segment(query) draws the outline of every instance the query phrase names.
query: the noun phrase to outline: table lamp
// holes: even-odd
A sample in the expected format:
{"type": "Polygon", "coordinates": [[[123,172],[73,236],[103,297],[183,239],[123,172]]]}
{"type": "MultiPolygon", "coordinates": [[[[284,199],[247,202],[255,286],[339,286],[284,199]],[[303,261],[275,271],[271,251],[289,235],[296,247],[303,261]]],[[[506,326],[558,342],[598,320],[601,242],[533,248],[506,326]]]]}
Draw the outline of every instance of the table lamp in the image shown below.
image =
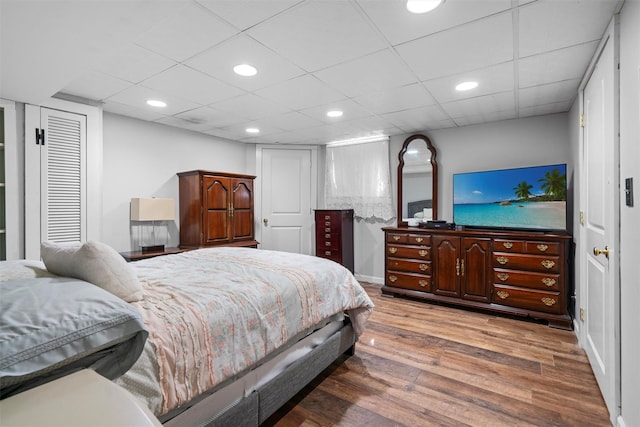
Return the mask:
{"type": "Polygon", "coordinates": [[[142,222],[152,221],[152,243],[148,242],[144,242],[140,238],[140,248],[142,252],[159,251],[165,250],[165,244],[157,244],[156,221],[170,221],[175,219],[175,203],[174,199],[168,198],[131,198],[131,221],[142,222]]]}

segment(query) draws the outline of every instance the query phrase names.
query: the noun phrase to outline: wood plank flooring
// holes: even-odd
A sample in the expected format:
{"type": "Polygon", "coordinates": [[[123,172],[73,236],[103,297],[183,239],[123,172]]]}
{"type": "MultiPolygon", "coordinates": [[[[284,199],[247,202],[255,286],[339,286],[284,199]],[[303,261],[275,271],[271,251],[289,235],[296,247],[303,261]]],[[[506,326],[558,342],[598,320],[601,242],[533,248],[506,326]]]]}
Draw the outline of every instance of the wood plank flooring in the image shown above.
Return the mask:
{"type": "Polygon", "coordinates": [[[549,328],[545,324],[399,298],[382,297],[379,286],[362,283],[376,305],[365,331],[356,346],[356,355],[342,357],[268,420],[266,426],[503,426],[610,426],[608,413],[585,354],[578,344],[574,332],[549,328]]]}

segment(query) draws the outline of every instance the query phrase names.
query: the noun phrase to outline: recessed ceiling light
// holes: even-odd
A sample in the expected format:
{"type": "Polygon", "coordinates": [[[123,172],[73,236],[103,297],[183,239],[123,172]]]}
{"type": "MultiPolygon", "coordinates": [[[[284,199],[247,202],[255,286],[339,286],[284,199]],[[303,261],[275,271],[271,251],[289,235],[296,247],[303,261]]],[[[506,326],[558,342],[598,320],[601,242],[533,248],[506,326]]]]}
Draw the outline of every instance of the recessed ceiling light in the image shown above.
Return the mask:
{"type": "Polygon", "coordinates": [[[468,82],[463,82],[459,84],[454,88],[459,91],[464,91],[473,89],[477,87],[478,83],[474,81],[466,81],[468,82]]]}
{"type": "Polygon", "coordinates": [[[257,128],[249,127],[251,128],[246,128],[246,132],[249,133],[258,133],[261,131],[257,128]]]}
{"type": "Polygon", "coordinates": [[[339,110],[331,110],[333,111],[328,111],[327,114],[328,117],[341,117],[343,114],[343,112],[339,110]]]}
{"type": "Polygon", "coordinates": [[[410,12],[418,14],[425,13],[431,11],[441,5],[445,0],[407,0],[406,7],[410,12]]]}
{"type": "Polygon", "coordinates": [[[238,64],[240,65],[236,65],[233,69],[236,74],[247,77],[253,76],[257,74],[257,69],[254,67],[248,64],[238,64]]]}
{"type": "Polygon", "coordinates": [[[150,99],[146,101],[147,104],[154,107],[165,107],[168,105],[164,102],[159,100],[150,99]]]}

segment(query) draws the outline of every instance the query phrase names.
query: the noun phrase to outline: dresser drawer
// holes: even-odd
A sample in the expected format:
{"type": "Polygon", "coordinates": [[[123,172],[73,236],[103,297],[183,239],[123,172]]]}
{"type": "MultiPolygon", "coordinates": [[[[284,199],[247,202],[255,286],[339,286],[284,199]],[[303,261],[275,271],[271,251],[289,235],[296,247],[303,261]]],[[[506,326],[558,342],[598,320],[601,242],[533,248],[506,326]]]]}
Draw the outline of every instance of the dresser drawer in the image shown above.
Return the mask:
{"type": "Polygon", "coordinates": [[[318,242],[322,242],[327,241],[336,242],[336,244],[341,241],[341,233],[337,232],[323,232],[323,230],[319,230],[321,231],[316,232],[316,241],[318,242]]]}
{"type": "Polygon", "coordinates": [[[511,285],[544,290],[559,291],[562,284],[562,276],[558,274],[502,269],[494,268],[494,283],[499,284],[511,285]]]}
{"type": "Polygon", "coordinates": [[[401,273],[393,271],[388,271],[386,279],[387,279],[386,283],[388,286],[399,287],[407,289],[417,290],[426,292],[430,292],[431,282],[431,276],[407,273],[401,273]]]}
{"type": "Polygon", "coordinates": [[[493,255],[493,266],[499,268],[532,270],[533,271],[543,271],[556,273],[560,272],[560,258],[556,256],[533,255],[512,253],[494,252],[493,255]]]}
{"type": "Polygon", "coordinates": [[[387,243],[409,244],[425,246],[431,246],[431,235],[407,234],[391,233],[387,235],[387,243]]]}
{"type": "Polygon", "coordinates": [[[342,256],[341,251],[337,248],[329,248],[319,247],[320,246],[316,247],[316,256],[333,260],[340,263],[342,258],[342,256]]]}
{"type": "Polygon", "coordinates": [[[559,255],[561,245],[557,242],[531,241],[500,239],[493,239],[493,247],[494,251],[514,253],[537,254],[542,254],[559,255]]]}
{"type": "Polygon", "coordinates": [[[564,307],[561,307],[560,300],[560,296],[558,292],[551,292],[529,289],[519,288],[511,286],[501,285],[494,285],[493,302],[499,304],[531,310],[559,314],[564,312],[564,307]]]}
{"type": "Polygon", "coordinates": [[[431,248],[427,246],[421,247],[414,246],[392,245],[387,245],[387,255],[392,257],[431,260],[431,248]]]}
{"type": "Polygon", "coordinates": [[[389,257],[387,260],[387,269],[390,270],[412,272],[424,274],[431,274],[431,261],[424,261],[405,259],[393,258],[389,257]]]}

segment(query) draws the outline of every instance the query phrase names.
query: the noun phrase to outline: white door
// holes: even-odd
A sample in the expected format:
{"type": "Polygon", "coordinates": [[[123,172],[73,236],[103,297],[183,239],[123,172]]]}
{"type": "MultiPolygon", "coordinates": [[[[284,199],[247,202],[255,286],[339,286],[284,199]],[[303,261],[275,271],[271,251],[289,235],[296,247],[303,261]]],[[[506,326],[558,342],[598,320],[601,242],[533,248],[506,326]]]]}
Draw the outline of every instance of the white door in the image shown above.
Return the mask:
{"type": "Polygon", "coordinates": [[[81,242],[86,240],[87,222],[86,205],[86,116],[73,113],[27,105],[27,116],[25,124],[25,258],[40,259],[40,241],[66,242],[81,242]]]}
{"type": "Polygon", "coordinates": [[[312,254],[312,205],[315,199],[315,179],[312,179],[312,149],[294,149],[262,148],[262,156],[261,221],[259,225],[262,229],[260,245],[262,249],[267,249],[306,254],[312,254]]]}
{"type": "Polygon", "coordinates": [[[618,183],[618,143],[615,108],[615,62],[613,41],[609,38],[583,92],[584,127],[583,132],[583,158],[584,220],[583,235],[584,243],[581,247],[582,276],[586,283],[581,304],[585,311],[585,349],[613,422],[618,414],[619,396],[619,297],[617,263],[618,234],[616,224],[619,210],[618,183]]]}

